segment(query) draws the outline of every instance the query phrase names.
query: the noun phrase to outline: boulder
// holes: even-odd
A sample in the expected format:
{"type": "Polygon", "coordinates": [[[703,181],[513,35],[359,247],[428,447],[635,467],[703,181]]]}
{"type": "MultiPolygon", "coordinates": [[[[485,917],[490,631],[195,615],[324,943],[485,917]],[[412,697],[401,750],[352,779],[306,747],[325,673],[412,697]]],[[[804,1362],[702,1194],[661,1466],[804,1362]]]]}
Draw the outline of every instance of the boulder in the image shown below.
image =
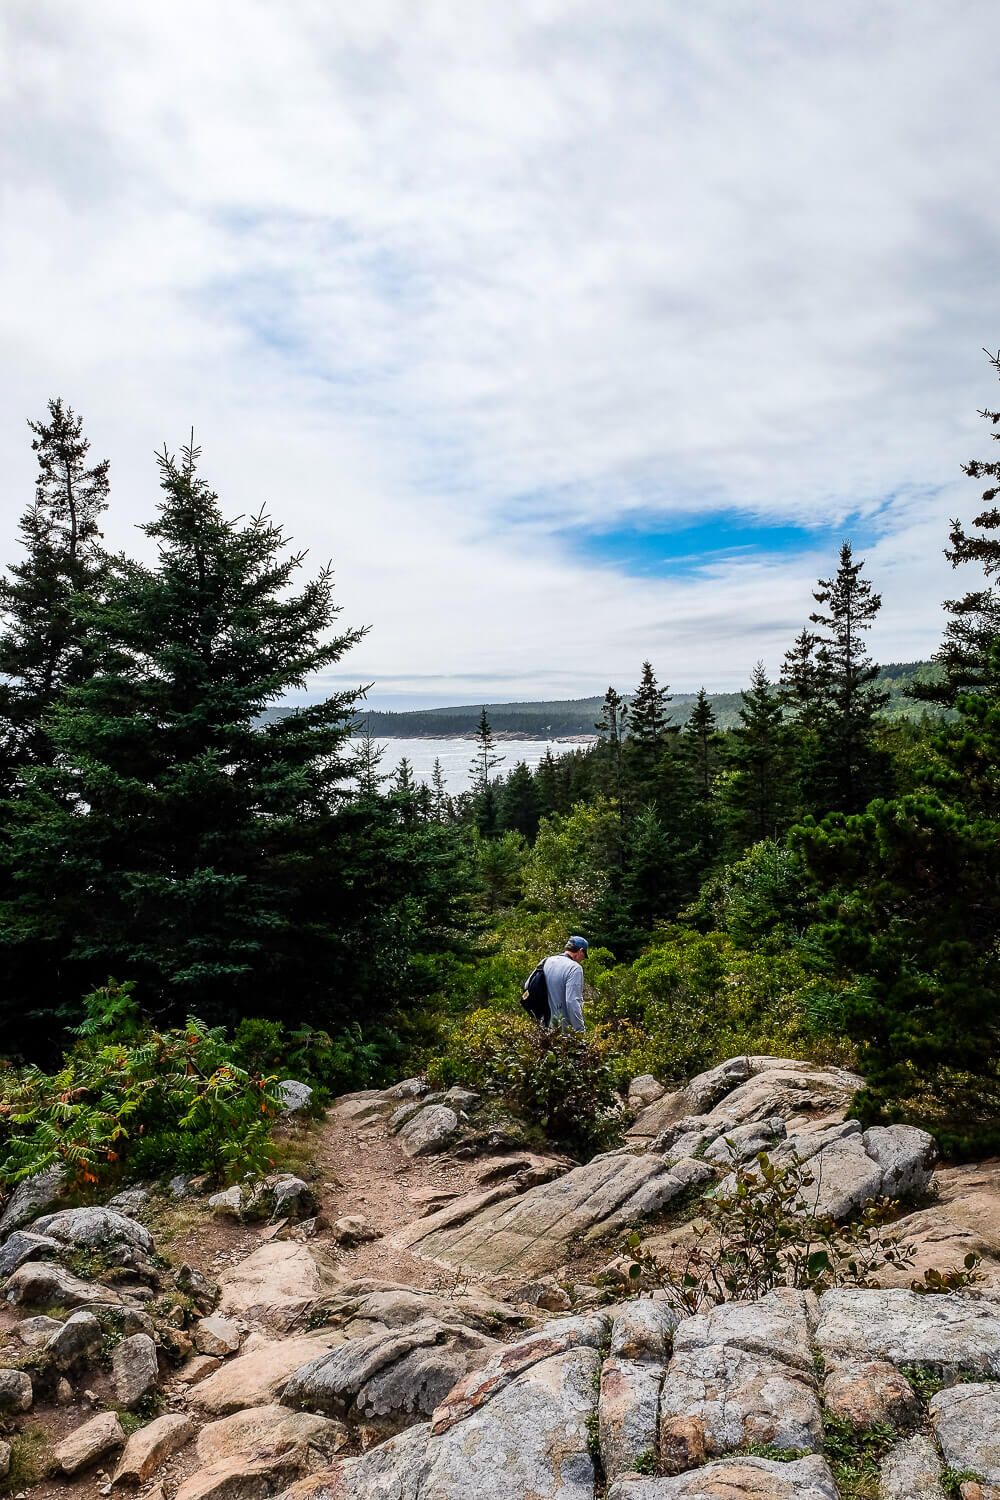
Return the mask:
{"type": "Polygon", "coordinates": [[[150,1189],[140,1186],[135,1186],[123,1190],[108,1200],[107,1208],[118,1212],[134,1220],[147,1205],[150,1197],[150,1189]]]}
{"type": "Polygon", "coordinates": [[[239,1352],[243,1339],[243,1329],[238,1323],[221,1315],[217,1314],[202,1318],[192,1328],[193,1345],[200,1354],[224,1358],[239,1352]]]}
{"type": "Polygon", "coordinates": [[[159,1377],[156,1347],[152,1338],[146,1333],[137,1333],[121,1340],[115,1347],[112,1357],[112,1370],[116,1396],[119,1404],[131,1410],[139,1404],[157,1386],[159,1377]]]}
{"type": "Polygon", "coordinates": [[[67,1174],[61,1164],[57,1164],[34,1176],[22,1180],[15,1188],[8,1201],[0,1218],[0,1241],[12,1232],[32,1222],[43,1211],[59,1199],[67,1174]]]}
{"type": "Polygon", "coordinates": [[[423,1077],[411,1077],[395,1084],[384,1091],[386,1099],[394,1100],[422,1097],[429,1092],[429,1086],[423,1077]]]}
{"type": "Polygon", "coordinates": [[[358,1214],[342,1216],[333,1223],[332,1236],[335,1242],[345,1248],[353,1248],[363,1243],[370,1242],[382,1237],[381,1232],[373,1227],[364,1216],[358,1214]]]}
{"type": "Polygon", "coordinates": [[[311,1335],[303,1335],[272,1341],[254,1336],[248,1340],[242,1352],[192,1387],[189,1396],[190,1403],[212,1416],[222,1416],[239,1409],[274,1403],[292,1373],[341,1340],[338,1336],[322,1331],[311,1335]]]}
{"type": "Polygon", "coordinates": [[[244,1198],[243,1189],[237,1184],[209,1196],[208,1204],[212,1211],[221,1217],[241,1218],[244,1210],[244,1198]]]}
{"type": "Polygon", "coordinates": [[[24,1230],[14,1230],[0,1246],[0,1280],[8,1277],[20,1266],[30,1260],[38,1260],[57,1255],[63,1247],[59,1242],[51,1237],[24,1230]]]}
{"type": "Polygon", "coordinates": [[[828,1464],[821,1458],[813,1455],[789,1462],[783,1462],[759,1458],[741,1457],[709,1463],[693,1472],[670,1478],[645,1478],[627,1476],[613,1483],[607,1493],[607,1500],[671,1500],[675,1497],[684,1497],[688,1500],[753,1500],[840,1500],[828,1464]]]}
{"type": "Polygon", "coordinates": [[[125,1435],[117,1412],[101,1412],[68,1435],[54,1450],[55,1460],[64,1474],[71,1477],[90,1467],[124,1445],[125,1435]]]}
{"type": "Polygon", "coordinates": [[[103,1340],[103,1332],[100,1323],[94,1314],[86,1310],[78,1310],[52,1332],[44,1346],[44,1353],[51,1358],[56,1368],[63,1371],[86,1365],[99,1350],[103,1340]]]}
{"type": "Polygon", "coordinates": [[[112,1287],[84,1281],[60,1265],[53,1263],[29,1261],[22,1265],[8,1279],[5,1292],[6,1300],[16,1307],[62,1307],[71,1309],[83,1306],[125,1306],[125,1298],[112,1287]]]}
{"type": "Polygon", "coordinates": [[[292,1374],[281,1397],[283,1405],[393,1429],[427,1417],[469,1370],[479,1368],[497,1347],[496,1341],[472,1330],[425,1319],[404,1330],[392,1330],[354,1339],[324,1354],[292,1374]]]}
{"type": "Polygon", "coordinates": [[[597,1312],[588,1315],[553,1319],[541,1330],[514,1344],[502,1346],[482,1366],[459,1381],[435,1409],[431,1424],[432,1434],[439,1435],[493,1401],[509,1384],[534,1367],[576,1349],[596,1350],[608,1339],[610,1319],[607,1313],[597,1312]]]}
{"type": "Polygon", "coordinates": [[[627,1092],[627,1101],[630,1108],[637,1110],[644,1108],[662,1098],[666,1092],[666,1088],[652,1074],[645,1074],[633,1078],[629,1084],[627,1092]]]}
{"type": "Polygon", "coordinates": [[[312,1087],[300,1081],[291,1079],[286,1079],[279,1082],[278,1087],[282,1103],[282,1116],[289,1117],[307,1111],[310,1107],[314,1092],[312,1087]]]}
{"type": "Polygon", "coordinates": [[[867,1154],[879,1164],[883,1173],[881,1189],[882,1195],[894,1199],[919,1195],[927,1191],[938,1156],[937,1144],[929,1133],[915,1127],[902,1124],[896,1124],[888,1127],[873,1127],[865,1131],[863,1138],[867,1154]]]}
{"type": "Polygon", "coordinates": [[[282,1452],[253,1459],[239,1458],[222,1460],[190,1476],[177,1489],[174,1500],[262,1500],[287,1490],[288,1485],[306,1470],[310,1462],[310,1450],[303,1445],[282,1452]]]}
{"type": "Polygon", "coordinates": [[[908,1286],[928,1269],[944,1270],[962,1266],[966,1256],[971,1254],[979,1257],[983,1286],[1000,1288],[1000,1160],[938,1168],[932,1177],[936,1195],[933,1206],[918,1210],[895,1222],[891,1228],[901,1242],[915,1247],[916,1254],[912,1265],[879,1273],[882,1285],[908,1286]]]}
{"type": "Polygon", "coordinates": [[[394,1109],[386,1122],[389,1133],[397,1134],[404,1124],[416,1116],[424,1106],[422,1101],[418,1099],[408,1099],[394,1109]]]}
{"type": "Polygon", "coordinates": [[[175,1377],[178,1384],[187,1386],[195,1384],[220,1368],[222,1363],[221,1359],[217,1357],[196,1355],[185,1362],[175,1377]]]}
{"type": "Polygon", "coordinates": [[[306,1182],[293,1174],[282,1174],[265,1180],[266,1201],[269,1212],[269,1217],[273,1220],[281,1218],[303,1218],[315,1214],[318,1208],[314,1194],[306,1182]]]}
{"type": "Polygon", "coordinates": [[[177,1289],[191,1300],[202,1315],[210,1313],[217,1303],[220,1291],[218,1284],[208,1278],[200,1271],[184,1262],[175,1274],[174,1281],[177,1289]]]}
{"type": "Polygon", "coordinates": [[[919,1403],[909,1381],[892,1363],[879,1360],[846,1360],[827,1373],[823,1385],[824,1402],[828,1411],[860,1430],[868,1429],[877,1423],[885,1423],[904,1431],[915,1424],[919,1416],[919,1403]]]}
{"type": "Polygon", "coordinates": [[[335,1292],[343,1283],[342,1275],[334,1258],[319,1246],[288,1241],[272,1241],[261,1246],[249,1256],[226,1270],[220,1278],[219,1313],[225,1316],[255,1320],[281,1331],[287,1330],[319,1301],[335,1292]]]}
{"type": "Polygon", "coordinates": [[[663,1362],[669,1358],[674,1332],[682,1320],[680,1313],[664,1301],[644,1299],[624,1303],[614,1314],[611,1328],[610,1355],[624,1359],[663,1362]]]}
{"type": "Polygon", "coordinates": [[[973,1471],[985,1485],[1000,1486],[1000,1383],[971,1383],[951,1386],[940,1391],[931,1399],[929,1410],[932,1426],[946,1463],[954,1471],[973,1471]]]}
{"type": "Polygon", "coordinates": [[[952,1377],[972,1375],[992,1379],[1000,1377],[1000,1306],[959,1293],[925,1296],[903,1289],[870,1289],[834,1288],[820,1297],[820,1319],[815,1338],[828,1364],[834,1365],[848,1357],[887,1360],[897,1366],[909,1363],[930,1363],[952,1377]]]}
{"type": "Polygon", "coordinates": [[[896,1444],[885,1457],[882,1466],[879,1488],[880,1500],[945,1500],[945,1492],[941,1480],[942,1467],[940,1458],[932,1440],[924,1434],[918,1433],[896,1444]]]}
{"type": "Polygon", "coordinates": [[[673,1336],[674,1353],[724,1344],[731,1344],[751,1354],[762,1354],[810,1376],[814,1373],[810,1342],[820,1312],[814,1294],[779,1287],[756,1301],[723,1303],[705,1313],[686,1318],[678,1324],[673,1336]]]}
{"type": "MultiPolygon", "coordinates": [[[[564,1263],[573,1240],[593,1241],[619,1232],[669,1203],[691,1184],[712,1179],[713,1169],[701,1161],[686,1160],[670,1165],[658,1156],[608,1153],[515,1197],[488,1204],[461,1221],[452,1216],[444,1223],[438,1214],[417,1222],[406,1235],[407,1243],[420,1255],[452,1267],[478,1273],[536,1274],[549,1271],[564,1263]]],[[[445,1217],[453,1214],[454,1206],[441,1212],[445,1217]]]]}
{"type": "Polygon", "coordinates": [[[780,1114],[783,1119],[800,1121],[843,1114],[852,1097],[863,1085],[862,1078],[838,1068],[822,1069],[801,1061],[758,1055],[729,1059],[691,1080],[684,1088],[665,1095],[640,1113],[628,1136],[648,1140],[684,1116],[710,1115],[723,1118],[730,1128],[780,1114]]]}
{"type": "Polygon", "coordinates": [[[438,1291],[398,1285],[367,1278],[349,1284],[325,1304],[328,1326],[342,1329],[345,1336],[353,1338],[392,1328],[401,1329],[428,1318],[478,1329],[483,1332],[494,1334],[509,1328],[519,1328],[535,1320],[523,1312],[473,1286],[462,1289],[438,1291]]]}
{"type": "Polygon", "coordinates": [[[9,1473],[11,1464],[11,1448],[8,1442],[0,1440],[0,1480],[6,1479],[9,1473]]]}
{"type": "Polygon", "coordinates": [[[155,1250],[152,1234],[142,1224],[109,1207],[84,1207],[64,1210],[36,1219],[32,1226],[33,1232],[48,1236],[66,1245],[97,1251],[106,1256],[121,1246],[127,1246],[148,1256],[155,1250]]]}
{"type": "Polygon", "coordinates": [[[480,1101],[482,1096],[477,1092],[456,1085],[451,1087],[444,1093],[442,1102],[459,1113],[471,1111],[480,1101]]]}
{"type": "Polygon", "coordinates": [[[413,1157],[436,1154],[442,1151],[452,1142],[459,1128],[459,1122],[455,1111],[445,1104],[426,1106],[404,1124],[398,1132],[398,1137],[407,1155],[413,1157]]]}
{"type": "Polygon", "coordinates": [[[42,1348],[53,1334],[63,1326],[60,1320],[43,1315],[25,1318],[16,1325],[14,1332],[18,1339],[30,1348],[42,1348]]]}
{"type": "Polygon", "coordinates": [[[26,1412],[31,1408],[33,1400],[32,1384],[28,1375],[21,1370],[9,1368],[0,1368],[0,1418],[26,1412]]]}
{"type": "Polygon", "coordinates": [[[195,1424],[185,1413],[171,1413],[159,1417],[132,1433],[126,1444],[112,1481],[116,1485],[140,1485],[153,1475],[171,1456],[187,1444],[195,1434],[195,1424]]]}
{"type": "Polygon", "coordinates": [[[237,1457],[256,1458],[306,1444],[330,1459],[349,1443],[350,1435],[344,1424],[323,1416],[293,1410],[281,1405],[271,1404],[243,1410],[208,1424],[198,1434],[197,1450],[199,1460],[206,1466],[237,1457]]]}

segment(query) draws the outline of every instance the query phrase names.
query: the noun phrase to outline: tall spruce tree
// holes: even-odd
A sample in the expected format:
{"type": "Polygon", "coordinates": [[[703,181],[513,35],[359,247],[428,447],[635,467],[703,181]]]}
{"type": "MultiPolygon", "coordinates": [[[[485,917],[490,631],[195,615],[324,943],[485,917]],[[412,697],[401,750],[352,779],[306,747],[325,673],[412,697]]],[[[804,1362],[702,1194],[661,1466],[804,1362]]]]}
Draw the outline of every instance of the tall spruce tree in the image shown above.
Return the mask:
{"type": "Polygon", "coordinates": [[[632,698],[629,710],[629,732],[625,750],[625,777],[630,800],[637,804],[658,800],[664,778],[664,760],[667,754],[669,737],[677,731],[670,723],[667,711],[671,696],[667,687],[660,688],[651,663],[647,660],[643,662],[640,682],[632,698]]]}
{"type": "MultiPolygon", "coordinates": [[[[946,601],[944,606],[950,617],[941,646],[933,658],[943,669],[943,678],[940,682],[916,684],[912,695],[953,708],[960,693],[971,690],[978,693],[994,690],[994,678],[990,666],[990,654],[1000,633],[1000,593],[994,580],[1000,575],[1000,509],[995,502],[1000,491],[1000,459],[970,461],[961,467],[968,477],[989,482],[980,496],[986,508],[974,517],[968,530],[958,518],[951,521],[950,544],[944,554],[954,569],[970,563],[984,574],[984,586],[972,589],[959,598],[946,601]]],[[[1000,410],[983,409],[979,414],[991,427],[990,439],[1000,442],[1000,410]]],[[[987,357],[1000,376],[1000,353],[987,357]]]]}
{"type": "Polygon", "coordinates": [[[534,779],[526,763],[522,761],[516,764],[506,779],[500,795],[500,819],[502,830],[518,833],[530,842],[535,840],[542,814],[541,801],[534,779]]]}
{"type": "Polygon", "coordinates": [[[729,776],[725,782],[724,811],[732,853],[739,855],[749,845],[768,839],[777,839],[786,830],[793,811],[792,750],[789,727],[784,723],[780,697],[770,682],[763,663],[758,662],[753,672],[749,689],[743,691],[738,723],[730,733],[728,743],[729,776]]]}
{"type": "Polygon", "coordinates": [[[162,497],[157,518],[143,529],[160,554],[155,568],[120,559],[107,581],[105,598],[90,600],[82,617],[94,659],[92,676],[66,688],[50,722],[56,762],[32,769],[14,811],[8,856],[17,872],[17,885],[0,908],[0,948],[15,956],[25,942],[33,945],[37,964],[34,993],[19,996],[21,1012],[43,1013],[53,1004],[67,1012],[80,994],[112,973],[136,980],[142,1001],[175,1018],[192,1009],[214,1020],[249,1010],[279,1014],[344,1011],[352,985],[364,992],[358,935],[379,893],[349,866],[368,825],[339,830],[337,819],[352,765],[343,748],[353,721],[356,694],[342,693],[261,723],[265,707],[340,660],[364,632],[329,633],[338,614],[329,567],[293,593],[303,554],[290,553],[283,532],[262,513],[245,522],[225,520],[216,496],[197,472],[197,449],[160,457],[162,497]]]}
{"type": "Polygon", "coordinates": [[[683,742],[692,769],[695,797],[706,804],[711,799],[719,746],[719,736],[716,715],[703,686],[699,691],[683,730],[683,742]]]}
{"type": "Polygon", "coordinates": [[[506,758],[496,753],[496,740],[486,710],[483,705],[476,735],[476,750],[469,769],[472,780],[472,795],[476,825],[482,837],[492,837],[498,834],[500,827],[500,810],[498,792],[494,773],[506,758]]]}
{"type": "Polygon", "coordinates": [[[616,798],[621,812],[624,804],[623,752],[628,720],[628,702],[613,686],[609,686],[603,700],[600,717],[595,726],[601,738],[601,752],[604,772],[602,789],[616,798]]]}
{"type": "Polygon", "coordinates": [[[879,667],[869,659],[865,637],[881,606],[881,597],[862,575],[864,561],[855,561],[850,542],[843,542],[835,576],[820,581],[813,597],[821,608],[810,615],[810,622],[818,627],[816,657],[818,669],[816,702],[810,726],[813,732],[812,759],[803,785],[810,809],[821,815],[828,811],[857,812],[885,787],[888,772],[885,755],[876,743],[876,719],[888,695],[874,685],[879,667]]]}
{"type": "Polygon", "coordinates": [[[99,520],[108,503],[109,461],[87,466],[90,442],[83,434],[83,420],[58,398],[48,402],[48,421],[29,422],[38,466],[34,500],[21,517],[20,531],[24,554],[0,581],[0,790],[11,787],[20,767],[49,763],[53,751],[45,723],[62,691],[85,677],[88,671],[86,644],[77,613],[77,603],[99,588],[104,568],[99,520]]]}

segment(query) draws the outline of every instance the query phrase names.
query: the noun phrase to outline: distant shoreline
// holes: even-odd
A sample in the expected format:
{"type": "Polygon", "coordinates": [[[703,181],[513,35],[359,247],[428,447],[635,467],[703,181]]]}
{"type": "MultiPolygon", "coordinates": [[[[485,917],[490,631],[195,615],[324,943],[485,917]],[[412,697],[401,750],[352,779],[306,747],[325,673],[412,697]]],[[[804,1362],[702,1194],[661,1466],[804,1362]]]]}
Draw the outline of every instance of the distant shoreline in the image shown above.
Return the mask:
{"type": "MultiPolygon", "coordinates": [[[[597,742],[600,736],[583,734],[571,735],[554,735],[528,732],[495,730],[492,737],[497,743],[527,741],[558,744],[587,746],[597,742]]],[[[452,733],[410,731],[405,733],[375,730],[371,736],[378,740],[460,740],[474,742],[478,736],[474,731],[468,730],[452,733]]]]}

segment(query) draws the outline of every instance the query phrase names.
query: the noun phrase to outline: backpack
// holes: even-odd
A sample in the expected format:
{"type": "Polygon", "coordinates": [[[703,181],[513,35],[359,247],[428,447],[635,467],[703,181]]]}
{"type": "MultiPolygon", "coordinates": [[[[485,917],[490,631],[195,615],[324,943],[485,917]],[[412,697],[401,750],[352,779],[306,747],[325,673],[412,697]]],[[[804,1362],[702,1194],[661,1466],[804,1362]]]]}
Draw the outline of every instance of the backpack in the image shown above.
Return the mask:
{"type": "Polygon", "coordinates": [[[535,1020],[543,1025],[547,1025],[551,1019],[547,986],[544,970],[545,960],[542,960],[526,979],[521,998],[521,1003],[526,1012],[535,1020]]]}

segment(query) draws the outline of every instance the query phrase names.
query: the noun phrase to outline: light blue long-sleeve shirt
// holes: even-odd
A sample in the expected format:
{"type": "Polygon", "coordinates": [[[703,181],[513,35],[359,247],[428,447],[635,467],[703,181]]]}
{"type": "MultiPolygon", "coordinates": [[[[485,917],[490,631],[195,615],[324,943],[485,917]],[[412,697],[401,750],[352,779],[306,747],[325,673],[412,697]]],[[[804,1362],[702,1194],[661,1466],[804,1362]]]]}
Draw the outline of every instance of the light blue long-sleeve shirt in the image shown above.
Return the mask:
{"type": "Polygon", "coordinates": [[[584,980],[582,964],[564,954],[557,954],[545,959],[544,970],[552,1025],[568,1026],[577,1031],[585,1030],[582,1005],[584,980]]]}

